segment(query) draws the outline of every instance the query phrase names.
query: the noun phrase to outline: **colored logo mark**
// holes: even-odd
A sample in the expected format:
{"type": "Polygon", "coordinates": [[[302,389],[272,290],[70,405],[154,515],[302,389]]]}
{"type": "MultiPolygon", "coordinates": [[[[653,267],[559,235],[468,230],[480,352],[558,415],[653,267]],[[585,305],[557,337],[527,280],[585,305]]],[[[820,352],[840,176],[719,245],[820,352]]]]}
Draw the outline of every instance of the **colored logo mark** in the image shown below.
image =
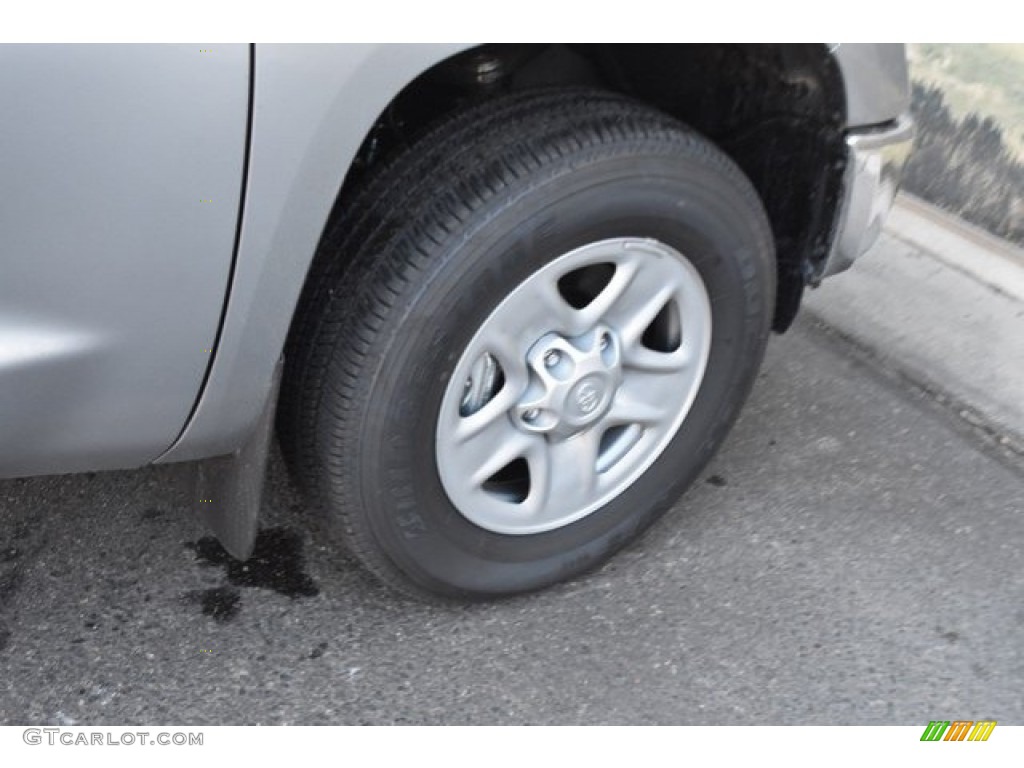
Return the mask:
{"type": "Polygon", "coordinates": [[[997,724],[997,721],[930,721],[921,737],[920,741],[987,741],[992,732],[997,724]]]}

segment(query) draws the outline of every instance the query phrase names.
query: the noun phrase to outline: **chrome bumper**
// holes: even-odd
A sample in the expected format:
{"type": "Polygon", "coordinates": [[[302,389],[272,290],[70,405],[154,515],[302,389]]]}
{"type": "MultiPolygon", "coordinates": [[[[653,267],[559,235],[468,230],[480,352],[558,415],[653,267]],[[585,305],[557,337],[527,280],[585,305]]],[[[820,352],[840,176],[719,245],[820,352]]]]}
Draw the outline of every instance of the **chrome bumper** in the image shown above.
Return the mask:
{"type": "Polygon", "coordinates": [[[905,114],[882,130],[851,133],[847,138],[848,162],[844,183],[844,196],[839,215],[839,222],[828,258],[821,276],[825,277],[846,269],[875,243],[879,236],[895,197],[904,165],[911,151],[914,129],[911,117],[905,114]]]}

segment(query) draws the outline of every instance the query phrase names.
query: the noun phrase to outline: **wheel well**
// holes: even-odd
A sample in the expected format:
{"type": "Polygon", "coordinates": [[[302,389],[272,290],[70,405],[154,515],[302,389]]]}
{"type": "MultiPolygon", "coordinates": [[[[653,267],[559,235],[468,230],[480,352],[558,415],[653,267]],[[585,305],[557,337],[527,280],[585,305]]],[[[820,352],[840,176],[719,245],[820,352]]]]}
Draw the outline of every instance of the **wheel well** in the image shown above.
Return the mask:
{"type": "Polygon", "coordinates": [[[845,164],[843,133],[845,106],[841,75],[826,46],[818,44],[754,45],[750,44],[636,45],[499,44],[474,48],[442,61],[416,78],[391,101],[370,130],[349,172],[336,205],[338,211],[366,173],[398,149],[413,142],[426,127],[455,108],[511,91],[562,85],[590,85],[622,92],[667,112],[710,138],[742,168],[758,191],[772,226],[778,261],[778,295],[772,327],[781,332],[790,325],[799,307],[804,286],[819,276],[830,246],[845,164]]]}

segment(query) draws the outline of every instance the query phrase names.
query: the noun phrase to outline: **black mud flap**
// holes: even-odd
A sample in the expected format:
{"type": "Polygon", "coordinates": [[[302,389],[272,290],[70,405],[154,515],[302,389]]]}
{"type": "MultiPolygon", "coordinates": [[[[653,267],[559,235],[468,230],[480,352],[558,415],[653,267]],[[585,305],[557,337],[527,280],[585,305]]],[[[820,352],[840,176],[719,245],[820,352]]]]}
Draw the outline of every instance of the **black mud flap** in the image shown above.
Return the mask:
{"type": "Polygon", "coordinates": [[[203,460],[197,463],[194,503],[197,514],[211,529],[227,552],[243,561],[252,554],[258,528],[258,520],[264,484],[265,467],[272,433],[282,369],[283,358],[277,364],[268,398],[256,428],[241,448],[234,453],[203,460]]]}

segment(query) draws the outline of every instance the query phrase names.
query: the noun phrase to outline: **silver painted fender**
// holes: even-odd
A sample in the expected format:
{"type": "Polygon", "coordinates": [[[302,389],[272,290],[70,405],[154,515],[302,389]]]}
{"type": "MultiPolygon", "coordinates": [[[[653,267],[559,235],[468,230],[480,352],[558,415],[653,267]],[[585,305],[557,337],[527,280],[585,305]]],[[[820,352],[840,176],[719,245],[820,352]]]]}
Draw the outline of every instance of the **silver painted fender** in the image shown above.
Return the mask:
{"type": "Polygon", "coordinates": [[[262,413],[293,313],[319,239],[347,171],[369,129],[392,98],[409,82],[438,62],[470,46],[461,44],[396,45],[259,45],[255,46],[254,102],[248,183],[239,251],[219,347],[208,381],[194,414],[177,442],[156,461],[165,462],[191,460],[232,452],[245,442],[262,413]]]}

